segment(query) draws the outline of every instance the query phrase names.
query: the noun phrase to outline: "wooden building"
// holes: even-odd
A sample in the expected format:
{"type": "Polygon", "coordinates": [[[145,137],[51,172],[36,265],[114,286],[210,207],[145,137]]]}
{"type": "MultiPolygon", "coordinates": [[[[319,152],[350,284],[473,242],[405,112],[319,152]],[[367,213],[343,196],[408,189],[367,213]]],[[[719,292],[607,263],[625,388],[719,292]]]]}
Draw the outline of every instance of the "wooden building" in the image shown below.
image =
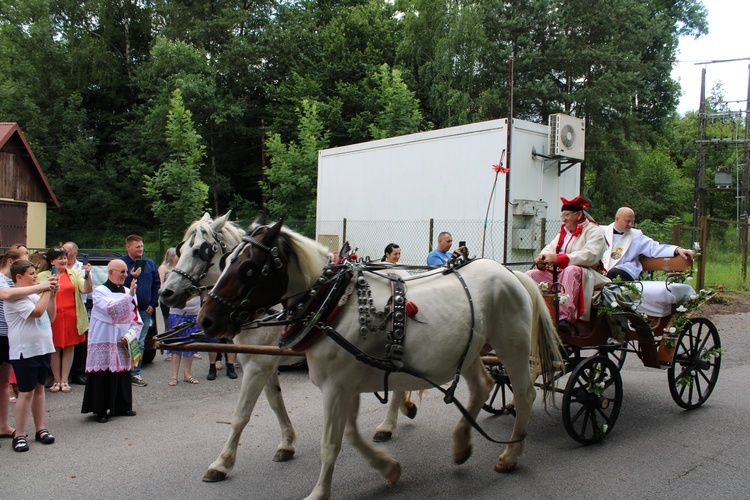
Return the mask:
{"type": "Polygon", "coordinates": [[[47,179],[17,123],[0,123],[0,247],[6,248],[13,244],[22,243],[31,248],[46,248],[47,208],[60,208],[59,202],[55,196],[47,179]]]}

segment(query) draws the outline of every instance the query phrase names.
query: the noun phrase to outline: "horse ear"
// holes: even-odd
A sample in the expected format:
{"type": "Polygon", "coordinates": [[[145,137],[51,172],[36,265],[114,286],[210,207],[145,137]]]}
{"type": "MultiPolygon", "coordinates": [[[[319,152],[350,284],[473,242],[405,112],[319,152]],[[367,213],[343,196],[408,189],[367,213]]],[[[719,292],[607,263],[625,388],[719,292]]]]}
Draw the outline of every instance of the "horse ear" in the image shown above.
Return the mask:
{"type": "Polygon", "coordinates": [[[231,213],[231,210],[222,216],[216,219],[211,223],[211,227],[212,231],[217,232],[220,230],[229,218],[231,213]]]}
{"type": "Polygon", "coordinates": [[[263,235],[263,241],[266,245],[270,246],[272,242],[277,239],[279,235],[285,219],[283,216],[282,218],[263,235]]]}
{"type": "Polygon", "coordinates": [[[209,222],[211,221],[211,217],[209,213],[207,212],[206,211],[201,219],[202,222],[209,222]]]}

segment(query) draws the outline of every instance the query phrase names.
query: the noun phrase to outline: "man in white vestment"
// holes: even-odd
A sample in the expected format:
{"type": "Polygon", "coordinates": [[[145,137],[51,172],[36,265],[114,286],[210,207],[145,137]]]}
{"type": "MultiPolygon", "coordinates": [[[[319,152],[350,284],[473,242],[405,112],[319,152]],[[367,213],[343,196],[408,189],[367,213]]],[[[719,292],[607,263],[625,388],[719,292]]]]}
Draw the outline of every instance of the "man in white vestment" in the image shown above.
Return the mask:
{"type": "Polygon", "coordinates": [[[602,259],[602,263],[610,280],[618,277],[623,281],[632,281],[637,280],[642,270],[639,258],[641,256],[658,258],[663,257],[673,257],[679,255],[684,258],[692,260],[695,253],[691,250],[682,248],[675,245],[661,244],[646,236],[640,230],[632,228],[635,222],[635,215],[633,209],[626,207],[621,207],[617,212],[613,223],[602,228],[608,247],[602,259]]]}
{"type": "MultiPolygon", "coordinates": [[[[134,360],[132,344],[137,345],[138,334],[143,324],[139,314],[136,294],[137,280],[132,281],[128,289],[123,286],[127,272],[127,265],[121,260],[112,260],[108,265],[108,280],[93,290],[93,306],[89,331],[87,363],[86,368],[87,378],[81,413],[94,413],[99,423],[106,423],[111,416],[135,416],[136,412],[132,410],[132,395],[131,372],[134,360]]],[[[139,352],[136,348],[136,363],[139,352]]]]}

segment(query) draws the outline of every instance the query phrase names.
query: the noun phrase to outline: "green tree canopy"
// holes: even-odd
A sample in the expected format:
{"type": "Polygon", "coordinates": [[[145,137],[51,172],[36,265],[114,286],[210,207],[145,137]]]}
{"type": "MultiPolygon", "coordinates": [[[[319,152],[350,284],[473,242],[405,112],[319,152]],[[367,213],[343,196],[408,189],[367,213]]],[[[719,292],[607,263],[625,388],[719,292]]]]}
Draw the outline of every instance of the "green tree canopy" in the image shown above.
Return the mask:
{"type": "Polygon", "coordinates": [[[144,189],[146,197],[151,201],[150,207],[155,217],[165,229],[168,240],[173,243],[178,241],[187,226],[200,217],[207,205],[208,187],[200,178],[200,168],[205,156],[205,147],[199,143],[201,138],[195,131],[190,110],[185,109],[180,89],[176,89],[173,93],[166,126],[166,141],[170,153],[169,160],[164,163],[153,176],[144,176],[144,189]]]}

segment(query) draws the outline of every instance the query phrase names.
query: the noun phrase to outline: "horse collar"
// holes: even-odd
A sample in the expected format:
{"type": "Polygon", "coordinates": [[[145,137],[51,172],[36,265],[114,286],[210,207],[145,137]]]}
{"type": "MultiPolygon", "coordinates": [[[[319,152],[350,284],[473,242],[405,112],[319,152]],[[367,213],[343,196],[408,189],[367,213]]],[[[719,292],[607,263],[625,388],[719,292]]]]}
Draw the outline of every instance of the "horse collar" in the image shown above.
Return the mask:
{"type": "Polygon", "coordinates": [[[297,352],[302,352],[312,345],[322,334],[320,327],[333,321],[354,290],[353,273],[348,268],[333,269],[340,266],[332,266],[325,269],[323,274],[301,299],[294,304],[285,308],[285,320],[290,323],[282,331],[280,335],[279,346],[283,348],[289,348],[297,352]]]}

